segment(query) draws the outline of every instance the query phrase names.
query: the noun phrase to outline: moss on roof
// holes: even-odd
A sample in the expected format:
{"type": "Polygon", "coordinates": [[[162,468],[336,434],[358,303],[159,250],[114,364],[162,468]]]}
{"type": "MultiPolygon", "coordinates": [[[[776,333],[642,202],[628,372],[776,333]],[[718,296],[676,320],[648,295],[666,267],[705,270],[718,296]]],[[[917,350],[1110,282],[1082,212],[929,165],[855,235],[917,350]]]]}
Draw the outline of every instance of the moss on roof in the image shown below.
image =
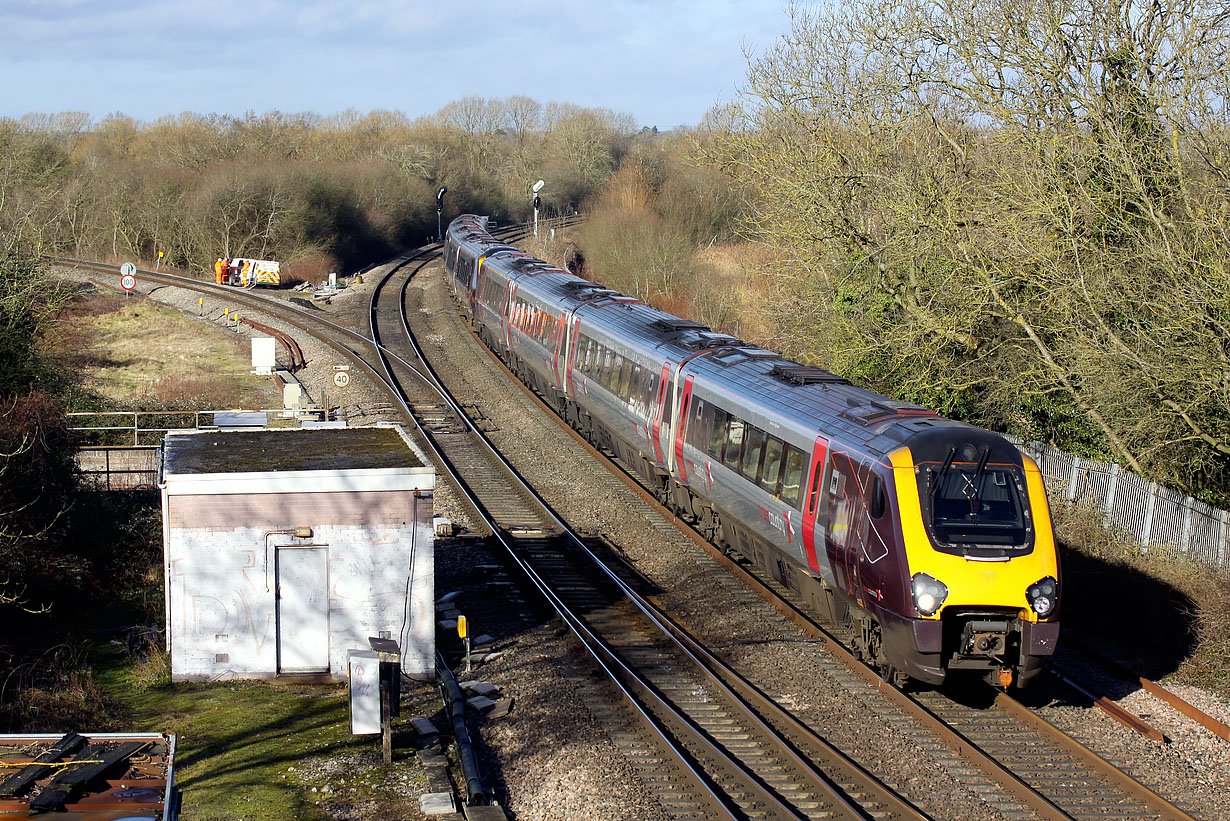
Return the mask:
{"type": "Polygon", "coordinates": [[[371,428],[229,431],[217,431],[168,436],[165,441],[164,464],[166,473],[179,475],[192,474],[267,472],[281,471],[338,470],[423,467],[423,463],[394,428],[371,428]]]}

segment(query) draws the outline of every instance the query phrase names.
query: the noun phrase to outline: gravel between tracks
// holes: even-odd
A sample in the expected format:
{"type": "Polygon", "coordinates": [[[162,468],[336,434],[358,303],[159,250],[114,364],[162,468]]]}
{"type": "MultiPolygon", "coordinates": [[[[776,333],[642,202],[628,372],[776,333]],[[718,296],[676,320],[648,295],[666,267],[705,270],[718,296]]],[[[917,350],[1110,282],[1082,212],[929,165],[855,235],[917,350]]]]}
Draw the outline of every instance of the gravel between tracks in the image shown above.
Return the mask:
{"type": "MultiPolygon", "coordinates": [[[[606,535],[661,587],[663,602],[694,630],[754,678],[761,688],[817,727],[832,743],[884,778],[935,818],[1001,818],[976,792],[934,763],[932,750],[905,737],[878,712],[875,691],[852,691],[833,684],[822,651],[760,604],[730,605],[737,592],[694,582],[704,576],[694,551],[670,547],[629,492],[581,453],[566,433],[543,421],[539,409],[508,387],[505,376],[475,347],[451,334],[456,315],[439,267],[432,264],[417,276],[409,299],[439,330],[423,338],[424,346],[463,403],[472,402],[499,426],[490,434],[519,469],[576,528],[606,535]]],[[[471,674],[495,684],[515,702],[511,714],[482,726],[485,768],[494,775],[504,804],[516,819],[573,819],[595,821],[664,818],[627,763],[586,710],[570,680],[580,666],[573,643],[551,620],[492,596],[490,569],[499,560],[470,539],[439,541],[436,559],[437,596],[456,589],[462,611],[472,615],[472,633],[489,633],[499,654],[471,674]]],[[[1188,810],[1203,818],[1230,818],[1230,745],[1141,690],[1126,694],[1119,703],[1154,722],[1171,743],[1150,742],[1057,690],[1044,716],[1169,797],[1183,796],[1188,810]]],[[[364,376],[354,372],[346,390],[331,387],[336,354],[324,345],[297,335],[309,365],[299,376],[314,399],[326,388],[340,415],[356,425],[394,417],[383,394],[364,376]]],[[[380,269],[322,310],[334,321],[365,329],[367,297],[380,269]]],[[[436,513],[467,527],[472,525],[451,488],[442,480],[436,494],[436,513]]],[[[1230,707],[1198,688],[1174,688],[1216,717],[1230,721],[1230,707]]],[[[160,287],[152,297],[195,314],[197,294],[160,287]]],[[[206,297],[206,319],[220,317],[224,303],[206,297]]]]}
{"type": "MultiPolygon", "coordinates": [[[[539,409],[505,389],[506,376],[471,346],[443,342],[444,331],[428,355],[448,363],[440,372],[457,376],[449,387],[470,398],[500,425],[491,435],[524,475],[577,527],[609,536],[662,590],[665,604],[703,638],[726,653],[739,669],[751,672],[760,687],[819,728],[830,741],[903,792],[922,809],[937,818],[982,819],[1000,817],[974,791],[934,764],[930,750],[903,740],[899,730],[882,719],[875,692],[853,692],[835,686],[826,672],[822,651],[758,603],[732,609],[728,590],[690,583],[704,576],[693,552],[669,550],[630,494],[578,451],[567,434],[542,423],[539,409]]],[[[1103,714],[1060,693],[1042,713],[1063,729],[1173,799],[1181,796],[1188,811],[1205,818],[1230,818],[1230,745],[1144,692],[1139,690],[1122,698],[1124,708],[1148,715],[1171,740],[1167,743],[1148,741],[1103,714]]],[[[421,273],[412,289],[424,312],[437,318],[439,325],[453,320],[453,309],[441,271],[433,266],[421,273]]],[[[541,783],[533,779],[520,785],[509,781],[510,805],[521,819],[563,817],[530,812],[541,783]]],[[[1196,703],[1224,721],[1230,712],[1222,701],[1196,688],[1183,688],[1196,703]]],[[[585,818],[636,818],[635,811],[608,815],[580,815],[585,818]]],[[[576,720],[575,711],[564,709],[556,720],[576,720]]],[[[493,749],[502,758],[499,739],[492,739],[493,749]]]]}

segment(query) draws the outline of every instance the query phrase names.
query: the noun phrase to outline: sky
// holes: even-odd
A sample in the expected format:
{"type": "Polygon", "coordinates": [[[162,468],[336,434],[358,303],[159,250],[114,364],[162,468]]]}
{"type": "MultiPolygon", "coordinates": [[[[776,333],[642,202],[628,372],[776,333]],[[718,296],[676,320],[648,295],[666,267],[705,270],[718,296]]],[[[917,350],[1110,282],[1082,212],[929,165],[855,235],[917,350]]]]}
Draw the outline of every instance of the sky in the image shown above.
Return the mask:
{"type": "Polygon", "coordinates": [[[30,112],[84,111],[96,121],[117,113],[148,122],[187,111],[241,116],[248,112],[312,112],[326,116],[344,111],[399,110],[412,118],[433,113],[468,94],[494,99],[523,94],[541,103],[564,102],[630,114],[639,126],[696,125],[713,105],[734,100],[747,75],[747,53],[760,54],[788,29],[787,0],[435,0],[19,0],[0,0],[0,117],[20,117],[30,112]]]}

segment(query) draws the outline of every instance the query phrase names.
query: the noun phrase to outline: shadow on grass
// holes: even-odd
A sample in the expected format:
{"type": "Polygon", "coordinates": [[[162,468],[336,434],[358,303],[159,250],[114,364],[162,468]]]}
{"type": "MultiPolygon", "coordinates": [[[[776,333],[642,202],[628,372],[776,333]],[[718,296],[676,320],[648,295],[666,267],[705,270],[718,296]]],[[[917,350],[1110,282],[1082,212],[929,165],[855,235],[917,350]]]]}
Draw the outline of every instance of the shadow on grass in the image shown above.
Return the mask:
{"type": "Polygon", "coordinates": [[[1196,649],[1198,641],[1195,619],[1196,604],[1189,596],[1163,580],[1126,565],[1064,548],[1061,553],[1064,585],[1061,618],[1064,634],[1076,639],[1072,648],[1079,655],[1081,643],[1120,661],[1146,677],[1159,679],[1177,671],[1196,649]]]}
{"type": "MultiPolygon", "coordinates": [[[[291,817],[310,819],[327,817],[310,794],[310,787],[325,785],[305,784],[301,766],[306,761],[345,755],[356,760],[372,748],[371,739],[349,735],[345,687],[338,685],[291,685],[253,681],[233,681],[202,684],[169,684],[147,690],[114,693],[127,712],[131,726],[176,733],[178,741],[177,778],[183,789],[186,818],[243,818],[253,821],[291,817]]],[[[397,758],[413,755],[413,751],[399,750],[397,758]]]]}

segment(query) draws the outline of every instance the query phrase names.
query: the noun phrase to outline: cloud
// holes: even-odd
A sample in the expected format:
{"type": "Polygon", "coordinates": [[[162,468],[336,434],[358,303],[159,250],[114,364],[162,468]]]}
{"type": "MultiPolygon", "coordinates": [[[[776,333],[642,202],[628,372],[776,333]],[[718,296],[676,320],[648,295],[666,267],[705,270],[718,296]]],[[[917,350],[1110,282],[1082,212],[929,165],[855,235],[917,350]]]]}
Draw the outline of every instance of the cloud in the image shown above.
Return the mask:
{"type": "Polygon", "coordinates": [[[266,110],[334,112],[348,108],[400,108],[413,118],[467,94],[495,97],[522,94],[543,101],[560,100],[628,112],[647,124],[695,123],[717,98],[729,99],[746,72],[741,44],[766,45],[788,24],[779,0],[751,0],[714,4],[693,0],[613,0],[604,4],[548,0],[476,0],[463,4],[361,0],[351,3],[316,0],[106,0],[29,0],[0,3],[0,29],[7,32],[6,47],[0,55],[0,80],[9,89],[0,105],[0,117],[78,107],[99,116],[119,109],[145,120],[184,110],[230,114],[266,110]]]}

